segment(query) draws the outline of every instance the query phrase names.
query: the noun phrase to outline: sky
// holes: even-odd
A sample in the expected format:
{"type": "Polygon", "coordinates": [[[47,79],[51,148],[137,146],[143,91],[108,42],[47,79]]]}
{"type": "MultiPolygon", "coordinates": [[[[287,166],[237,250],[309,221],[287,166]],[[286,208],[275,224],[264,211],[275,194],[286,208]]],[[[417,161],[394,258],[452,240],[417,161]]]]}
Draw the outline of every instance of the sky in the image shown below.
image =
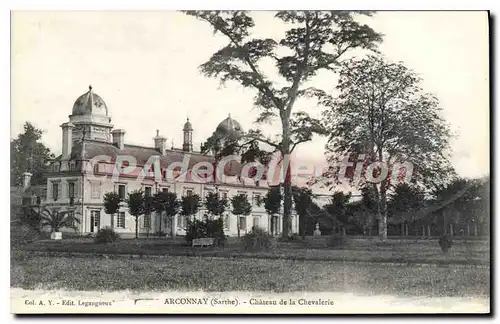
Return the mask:
{"type": "MultiPolygon", "coordinates": [[[[43,142],[57,154],[61,152],[61,124],[67,121],[76,99],[92,85],[94,91],[104,99],[115,127],[126,130],[125,143],[152,146],[157,129],[177,147],[182,147],[182,128],[187,117],[194,127],[193,137],[195,149],[210,136],[220,122],[230,114],[247,130],[256,127],[253,123],[258,111],[252,106],[254,91],[245,89],[233,82],[222,87],[217,79],[208,78],[200,74],[198,67],[228,42],[221,36],[214,36],[210,27],[204,23],[178,12],[168,11],[79,11],[13,11],[11,19],[11,139],[21,133],[24,122],[29,121],[44,131],[43,142]]],[[[443,116],[450,125],[455,136],[452,141],[452,163],[459,175],[466,177],[480,177],[489,174],[489,89],[488,24],[486,12],[402,12],[378,12],[374,17],[362,19],[385,38],[379,49],[388,60],[403,62],[423,78],[422,89],[437,96],[443,109],[443,116]]],[[[285,26],[273,19],[271,12],[252,12],[256,22],[253,32],[255,37],[276,37],[282,35],[285,26]]],[[[316,137],[312,141],[299,146],[296,151],[297,157],[315,164],[325,163],[324,138],[316,137]]],[[[322,73],[312,81],[315,86],[334,93],[336,80],[334,74],[322,73]]],[[[299,101],[296,108],[318,115],[320,111],[312,102],[299,101]]],[[[279,121],[263,127],[265,135],[280,133],[279,121]]],[[[263,71],[272,74],[272,67],[263,66],[263,71]]]]}

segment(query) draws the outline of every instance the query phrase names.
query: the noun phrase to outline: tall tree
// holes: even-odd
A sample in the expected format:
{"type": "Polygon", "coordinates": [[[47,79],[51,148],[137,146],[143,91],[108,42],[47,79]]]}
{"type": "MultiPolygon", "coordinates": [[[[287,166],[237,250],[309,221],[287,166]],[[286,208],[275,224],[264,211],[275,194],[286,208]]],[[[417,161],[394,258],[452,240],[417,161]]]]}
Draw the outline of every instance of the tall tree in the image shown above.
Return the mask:
{"type": "MultiPolygon", "coordinates": [[[[205,76],[219,78],[221,82],[234,81],[244,87],[253,89],[256,93],[254,104],[261,111],[256,120],[257,123],[268,123],[279,117],[281,131],[277,136],[277,140],[265,137],[260,129],[248,131],[243,138],[251,143],[257,141],[269,145],[282,154],[284,196],[283,236],[288,237],[292,204],[292,190],[289,161],[290,155],[298,144],[312,140],[313,134],[324,134],[324,129],[319,120],[311,116],[306,111],[293,111],[298,99],[309,97],[319,98],[322,104],[325,92],[319,88],[309,86],[309,82],[320,72],[334,70],[348,51],[355,49],[374,50],[382,37],[368,26],[360,23],[355,19],[356,15],[371,15],[371,12],[329,11],[279,11],[274,16],[276,23],[289,26],[282,38],[252,38],[251,30],[255,25],[253,18],[245,11],[190,11],[186,13],[209,24],[213,29],[215,34],[221,34],[228,40],[228,44],[212,55],[208,61],[201,65],[201,71],[205,76]],[[276,66],[276,72],[265,72],[261,63],[271,61],[276,66]]],[[[234,149],[234,139],[229,144],[234,149]]]]}
{"type": "Polygon", "coordinates": [[[260,203],[264,202],[264,208],[271,220],[271,234],[274,234],[275,221],[274,216],[280,212],[281,206],[282,196],[279,187],[271,187],[266,194],[260,203]]]}
{"type": "Polygon", "coordinates": [[[126,201],[128,205],[129,211],[129,212],[135,219],[135,238],[138,238],[138,227],[139,219],[141,215],[144,215],[145,211],[145,203],[144,194],[142,190],[137,190],[128,194],[127,200],[126,201]]]}
{"type": "Polygon", "coordinates": [[[189,219],[193,216],[197,214],[201,205],[201,200],[200,196],[196,194],[191,194],[193,195],[187,195],[182,197],[181,200],[181,214],[189,219]]]}
{"type": "Polygon", "coordinates": [[[311,189],[307,188],[303,188],[293,187],[293,197],[295,210],[299,218],[299,232],[303,240],[305,239],[306,235],[306,224],[307,224],[306,220],[309,213],[309,209],[312,203],[312,193],[311,189]]]}
{"type": "Polygon", "coordinates": [[[23,173],[28,172],[32,173],[31,183],[34,185],[45,184],[46,180],[44,173],[48,167],[48,160],[53,159],[54,156],[46,146],[40,141],[43,133],[43,131],[37,128],[29,122],[24,123],[24,133],[18,135],[16,139],[12,140],[10,144],[11,156],[11,186],[18,186],[23,184],[23,173]]]}
{"type": "Polygon", "coordinates": [[[353,165],[346,175],[352,184],[359,186],[372,186],[377,202],[377,213],[379,220],[379,234],[382,240],[387,238],[387,192],[397,181],[391,182],[391,178],[401,179],[403,169],[391,171],[398,163],[407,163],[413,167],[412,182],[428,187],[432,183],[445,179],[452,171],[449,161],[449,145],[450,133],[449,128],[443,118],[436,98],[420,89],[420,78],[401,63],[390,63],[377,56],[370,56],[363,59],[352,59],[343,64],[340,71],[340,78],[337,88],[340,95],[335,99],[325,99],[330,107],[323,116],[329,131],[327,151],[335,173],[338,165],[343,163],[344,157],[350,157],[353,165]],[[362,164],[362,176],[356,175],[356,164],[362,164]],[[375,168],[366,166],[376,162],[375,168]]]}
{"type": "Polygon", "coordinates": [[[115,215],[118,211],[122,200],[119,194],[115,192],[106,192],[104,196],[104,205],[105,213],[111,215],[111,228],[114,228],[114,221],[115,215]]]}
{"type": "Polygon", "coordinates": [[[226,198],[221,198],[219,194],[215,192],[208,192],[205,198],[204,204],[210,215],[213,217],[215,216],[220,217],[223,215],[226,210],[228,206],[228,202],[226,198]]]}
{"type": "Polygon", "coordinates": [[[232,197],[231,199],[232,209],[232,213],[238,217],[237,226],[237,234],[239,238],[240,236],[240,221],[239,217],[242,216],[247,217],[245,216],[251,215],[250,214],[252,210],[252,206],[248,200],[248,199],[247,195],[243,194],[239,194],[237,195],[232,197]]]}

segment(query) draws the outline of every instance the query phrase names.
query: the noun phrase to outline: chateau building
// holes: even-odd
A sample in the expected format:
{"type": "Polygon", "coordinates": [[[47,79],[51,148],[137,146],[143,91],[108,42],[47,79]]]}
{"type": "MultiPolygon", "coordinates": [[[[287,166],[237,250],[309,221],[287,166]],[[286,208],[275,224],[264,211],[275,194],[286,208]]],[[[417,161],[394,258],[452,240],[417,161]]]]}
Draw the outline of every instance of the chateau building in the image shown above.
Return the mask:
{"type": "MultiPolygon", "coordinates": [[[[196,181],[193,172],[197,164],[214,164],[214,157],[194,150],[192,141],[194,128],[188,119],[182,128],[183,136],[182,148],[167,147],[167,139],[157,131],[150,147],[125,144],[125,129],[115,129],[111,122],[110,112],[104,100],[89,86],[89,91],[79,97],[74,104],[68,121],[62,124],[62,154],[51,164],[51,170],[47,176],[47,194],[43,202],[44,207],[72,213],[79,218],[78,232],[83,234],[96,232],[101,228],[111,225],[114,216],[114,230],[125,236],[135,234],[135,218],[129,214],[126,203],[122,202],[119,212],[113,216],[105,213],[103,203],[104,194],[111,191],[117,192],[124,200],[130,192],[140,189],[147,194],[153,195],[160,191],[176,192],[178,197],[197,194],[203,199],[208,192],[217,192],[228,199],[237,194],[246,194],[252,205],[252,213],[248,216],[236,216],[228,212],[223,216],[226,234],[232,236],[237,235],[239,227],[242,234],[249,231],[255,226],[276,234],[281,234],[283,221],[280,215],[268,216],[263,206],[258,206],[258,200],[266,194],[269,188],[268,180],[255,181],[251,178],[241,176],[242,165],[237,161],[230,161],[224,169],[225,177],[209,182],[196,181]],[[188,159],[187,170],[173,168],[174,180],[166,176],[169,166],[180,165],[188,159]],[[160,173],[148,164],[152,157],[157,159],[161,168],[160,173]],[[149,168],[143,177],[137,176],[145,167],[149,168]],[[136,166],[124,164],[131,159],[136,162],[136,166]],[[129,171],[121,172],[125,168],[129,171]]],[[[154,213],[140,216],[138,233],[156,235],[160,230],[168,235],[184,235],[188,219],[178,214],[171,221],[154,213]]],[[[230,116],[218,124],[215,131],[229,134],[241,131],[241,125],[230,116]]],[[[292,215],[292,233],[298,232],[298,217],[292,215]]],[[[195,218],[202,219],[207,212],[203,205],[195,218]]]]}

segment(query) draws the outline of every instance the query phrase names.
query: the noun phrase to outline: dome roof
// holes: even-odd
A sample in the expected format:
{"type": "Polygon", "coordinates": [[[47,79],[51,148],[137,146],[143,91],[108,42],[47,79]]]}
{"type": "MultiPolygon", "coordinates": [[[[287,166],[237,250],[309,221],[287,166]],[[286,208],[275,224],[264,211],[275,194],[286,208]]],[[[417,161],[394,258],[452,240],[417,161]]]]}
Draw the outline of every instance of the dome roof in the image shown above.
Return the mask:
{"type": "Polygon", "coordinates": [[[184,123],[183,131],[193,131],[193,129],[192,125],[189,120],[189,118],[187,118],[187,120],[185,124],[184,123]]]}
{"type": "Polygon", "coordinates": [[[92,91],[92,86],[89,86],[89,91],[82,95],[75,101],[72,112],[72,115],[91,115],[89,114],[97,115],[108,116],[108,110],[106,105],[103,99],[98,95],[92,91]]]}
{"type": "Polygon", "coordinates": [[[216,129],[216,133],[218,133],[222,135],[237,138],[240,136],[243,131],[241,124],[237,121],[231,118],[230,114],[228,117],[221,122],[219,124],[216,129]]]}

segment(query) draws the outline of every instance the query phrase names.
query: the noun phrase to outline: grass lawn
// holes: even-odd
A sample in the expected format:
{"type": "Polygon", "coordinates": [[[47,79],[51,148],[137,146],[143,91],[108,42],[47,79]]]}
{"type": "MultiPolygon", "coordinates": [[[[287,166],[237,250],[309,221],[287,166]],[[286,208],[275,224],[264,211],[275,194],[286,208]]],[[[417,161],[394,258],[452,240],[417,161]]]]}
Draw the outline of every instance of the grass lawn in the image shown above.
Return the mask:
{"type": "Polygon", "coordinates": [[[488,241],[456,241],[448,253],[443,254],[436,240],[390,240],[383,242],[366,239],[350,239],[347,246],[336,248],[328,248],[320,241],[309,240],[305,242],[279,242],[277,248],[269,251],[255,252],[244,251],[236,239],[230,240],[224,248],[214,247],[194,248],[183,245],[183,241],[132,239],[123,239],[112,244],[96,244],[90,239],[67,239],[60,241],[40,241],[19,247],[22,251],[29,252],[45,253],[56,256],[69,253],[83,253],[93,256],[98,254],[113,255],[155,255],[251,258],[302,260],[329,261],[356,261],[379,262],[432,263],[461,264],[476,264],[489,265],[489,258],[490,250],[488,241]]]}
{"type": "Polygon", "coordinates": [[[356,264],[340,262],[314,261],[298,261],[278,259],[246,259],[170,256],[163,258],[136,259],[87,257],[83,258],[46,257],[17,254],[11,261],[11,287],[28,289],[102,290],[165,291],[173,290],[188,291],[263,291],[284,292],[297,291],[320,292],[347,292],[361,294],[383,294],[417,296],[489,296],[489,269],[485,267],[460,267],[448,265],[434,266],[371,264],[356,264]]]}

